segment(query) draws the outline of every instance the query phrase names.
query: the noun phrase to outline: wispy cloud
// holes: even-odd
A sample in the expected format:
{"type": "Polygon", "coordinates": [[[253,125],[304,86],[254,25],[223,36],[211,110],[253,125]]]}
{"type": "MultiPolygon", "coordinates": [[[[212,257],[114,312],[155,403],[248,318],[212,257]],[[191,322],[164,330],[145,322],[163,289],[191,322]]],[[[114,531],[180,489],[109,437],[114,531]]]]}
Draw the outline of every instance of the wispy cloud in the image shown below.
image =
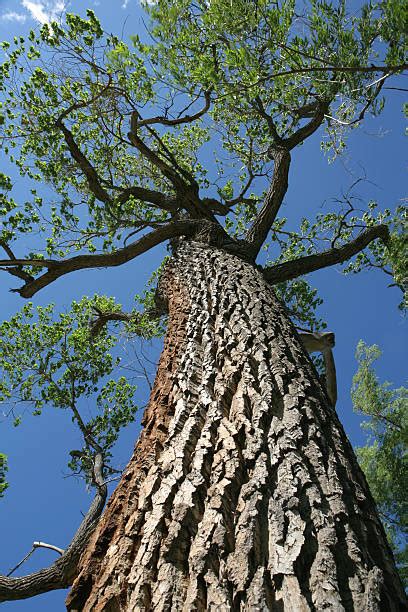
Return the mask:
{"type": "Polygon", "coordinates": [[[9,11],[11,12],[4,13],[0,15],[0,21],[24,23],[27,19],[27,15],[20,13],[15,12],[13,11],[9,11]]]}
{"type": "Polygon", "coordinates": [[[129,0],[124,0],[122,6],[123,9],[126,9],[129,3],[129,0]]]}
{"type": "Polygon", "coordinates": [[[58,20],[67,5],[63,0],[48,0],[44,1],[32,0],[21,0],[22,5],[30,14],[33,19],[43,24],[54,20],[58,20]]]}

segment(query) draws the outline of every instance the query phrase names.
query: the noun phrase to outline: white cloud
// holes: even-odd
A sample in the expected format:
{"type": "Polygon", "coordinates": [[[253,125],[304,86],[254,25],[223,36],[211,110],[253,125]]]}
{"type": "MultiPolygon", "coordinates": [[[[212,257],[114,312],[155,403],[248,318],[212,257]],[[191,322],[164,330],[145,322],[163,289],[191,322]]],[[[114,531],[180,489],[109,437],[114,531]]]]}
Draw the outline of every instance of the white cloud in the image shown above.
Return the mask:
{"type": "Polygon", "coordinates": [[[48,0],[44,1],[32,0],[21,0],[22,6],[29,12],[31,17],[42,24],[59,19],[65,8],[65,2],[62,0],[48,0]]]}
{"type": "Polygon", "coordinates": [[[124,0],[122,6],[123,9],[126,9],[129,3],[129,0],[124,0]]]}
{"type": "Polygon", "coordinates": [[[24,23],[28,17],[24,14],[18,13],[13,11],[9,11],[11,12],[4,13],[0,16],[0,20],[3,21],[15,22],[24,23]]]}

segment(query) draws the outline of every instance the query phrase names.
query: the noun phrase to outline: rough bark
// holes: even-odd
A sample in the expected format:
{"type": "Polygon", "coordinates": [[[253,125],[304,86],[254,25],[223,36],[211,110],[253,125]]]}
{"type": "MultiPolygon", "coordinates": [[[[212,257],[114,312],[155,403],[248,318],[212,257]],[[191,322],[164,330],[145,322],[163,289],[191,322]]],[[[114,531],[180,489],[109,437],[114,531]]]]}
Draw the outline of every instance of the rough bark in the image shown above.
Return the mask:
{"type": "Polygon", "coordinates": [[[395,611],[405,609],[403,591],[372,499],[349,442],[288,317],[259,271],[231,254],[190,242],[183,242],[162,278],[161,290],[169,308],[169,326],[154,388],[145,417],[145,426],[133,456],[82,559],[80,573],[66,602],[70,612],[128,611],[253,610],[395,611]]]}

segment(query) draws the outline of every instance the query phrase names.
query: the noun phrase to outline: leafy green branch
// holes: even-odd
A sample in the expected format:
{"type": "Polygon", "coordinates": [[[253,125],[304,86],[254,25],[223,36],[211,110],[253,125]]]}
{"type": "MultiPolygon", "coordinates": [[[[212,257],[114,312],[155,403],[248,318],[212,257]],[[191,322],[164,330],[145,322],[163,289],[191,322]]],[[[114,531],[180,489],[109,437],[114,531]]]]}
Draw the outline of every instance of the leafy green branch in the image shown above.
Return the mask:
{"type": "MultiPolygon", "coordinates": [[[[15,406],[24,405],[31,406],[32,413],[37,416],[50,407],[71,411],[73,420],[79,428],[83,438],[83,447],[70,462],[70,467],[76,471],[81,467],[86,478],[93,482],[93,473],[89,462],[94,460],[96,455],[102,453],[103,459],[103,472],[109,471],[110,452],[122,428],[134,420],[134,415],[137,408],[134,402],[136,387],[121,377],[117,379],[111,377],[121,361],[111,352],[117,341],[116,337],[104,326],[96,337],[90,338],[90,322],[95,309],[113,311],[119,309],[112,298],[96,296],[72,303],[70,312],[61,314],[55,319],[53,306],[39,307],[35,311],[30,303],[8,321],[0,324],[0,364],[2,371],[0,386],[0,399],[7,404],[15,406]],[[80,413],[84,402],[92,402],[98,413],[86,421],[80,413]]],[[[20,424],[22,416],[16,414],[15,423],[20,424]]]]}

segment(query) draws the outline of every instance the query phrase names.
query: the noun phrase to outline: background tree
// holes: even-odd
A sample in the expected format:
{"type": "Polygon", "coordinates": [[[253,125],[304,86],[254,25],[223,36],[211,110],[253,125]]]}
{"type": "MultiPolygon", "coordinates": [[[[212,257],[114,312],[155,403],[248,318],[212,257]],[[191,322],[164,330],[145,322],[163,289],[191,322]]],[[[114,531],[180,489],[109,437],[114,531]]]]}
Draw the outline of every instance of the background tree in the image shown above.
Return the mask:
{"type": "MultiPolygon", "coordinates": [[[[109,468],[106,462],[114,430],[132,418],[131,387],[99,380],[111,372],[98,345],[109,320],[128,322],[142,336],[156,331],[153,320],[169,312],[167,339],[138,447],[83,558],[68,609],[125,609],[131,607],[273,607],[275,601],[294,608],[403,609],[403,595],[374,505],[337,418],[284,310],[269,287],[276,284],[296,323],[321,328],[310,307],[316,297],[300,275],[346,261],[350,271],[380,266],[404,286],[403,241],[399,233],[403,210],[377,212],[375,204],[360,212],[347,200],[334,212],[303,221],[298,231],[286,230],[286,219],[278,217],[288,185],[291,152],[324,125],[327,131],[324,147],[336,154],[343,150],[346,131],[381,109],[380,94],[387,79],[406,68],[402,6],[393,2],[364,6],[359,17],[348,15],[344,4],[312,3],[301,12],[294,3],[236,2],[191,3],[184,1],[149,3],[154,44],[149,46],[134,36],[133,49],[104,31],[91,11],[87,20],[68,14],[64,28],[55,23],[5,49],[8,57],[1,70],[8,92],[3,120],[5,149],[24,175],[53,186],[57,198],[49,210],[35,187],[32,200],[19,207],[11,197],[12,182],[3,176],[3,268],[24,282],[17,292],[27,299],[63,275],[80,269],[120,265],[170,239],[174,257],[166,264],[154,301],[147,295],[145,314],[124,313],[107,301],[95,303],[91,326],[71,317],[72,335],[47,321],[45,332],[27,331],[28,360],[9,368],[2,387],[6,398],[17,391],[39,411],[45,403],[71,408],[84,436],[84,449],[72,453],[71,468],[83,470],[97,489],[98,514],[109,468]],[[90,424],[83,421],[74,399],[97,392],[103,414],[90,424]],[[15,255],[12,242],[35,226],[46,240],[25,257],[15,255]],[[199,155],[212,140],[217,151],[211,167],[199,155]],[[263,269],[254,264],[267,240],[271,247],[263,269]],[[122,409],[111,419],[109,406],[114,402],[122,409]],[[51,356],[46,351],[49,328],[51,356]]],[[[3,599],[24,597],[70,584],[78,571],[78,557],[96,520],[94,515],[53,567],[24,579],[1,579],[0,592],[3,599]]],[[[20,315],[4,335],[4,365],[13,353],[14,330],[41,329],[45,312],[39,311],[39,323],[29,329],[20,315]]]]}
{"type": "Polygon", "coordinates": [[[380,384],[372,365],[382,354],[376,345],[368,347],[361,340],[355,353],[360,366],[353,380],[352,399],[356,409],[369,418],[363,423],[370,433],[369,443],[358,449],[358,457],[366,475],[371,490],[377,502],[379,511],[389,538],[396,550],[396,556],[404,582],[407,584],[407,557],[408,553],[406,540],[407,532],[407,484],[407,431],[408,397],[406,387],[391,389],[391,385],[387,382],[380,384]]]}
{"type": "Polygon", "coordinates": [[[7,459],[5,455],[2,452],[0,455],[0,497],[2,497],[6,488],[8,487],[8,484],[6,480],[7,463],[7,459]]]}

